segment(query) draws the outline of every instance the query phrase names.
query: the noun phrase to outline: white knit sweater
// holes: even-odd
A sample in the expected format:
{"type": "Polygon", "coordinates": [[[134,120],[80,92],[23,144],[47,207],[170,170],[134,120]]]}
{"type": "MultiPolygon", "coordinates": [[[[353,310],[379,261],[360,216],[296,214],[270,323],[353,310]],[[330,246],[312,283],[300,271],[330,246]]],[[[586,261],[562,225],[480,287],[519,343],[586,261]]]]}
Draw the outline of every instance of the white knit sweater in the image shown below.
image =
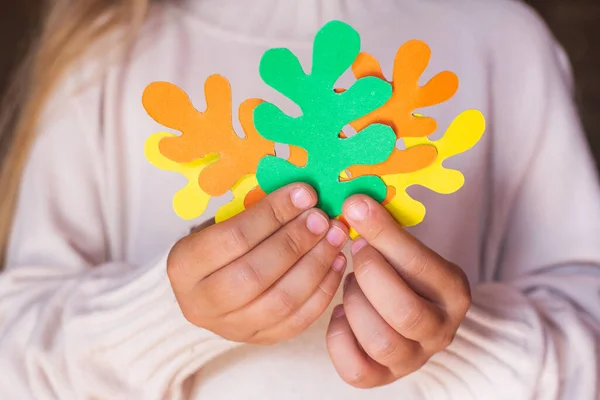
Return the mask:
{"type": "MultiPolygon", "coordinates": [[[[589,400],[600,398],[600,187],[571,96],[571,77],[565,57],[539,18],[517,1],[501,0],[190,0],[156,8],[130,57],[99,71],[91,61],[73,70],[48,105],[23,181],[6,271],[0,276],[0,400],[128,399],[287,400],[423,399],[492,400],[546,399],[589,400]],[[363,36],[363,48],[378,57],[389,74],[397,47],[413,37],[428,42],[434,55],[424,80],[447,68],[461,77],[459,93],[451,101],[425,111],[439,121],[441,131],[463,110],[477,108],[487,116],[489,130],[473,150],[447,162],[465,173],[467,185],[455,195],[441,196],[418,187],[410,190],[429,207],[425,222],[409,231],[467,272],[473,288],[474,303],[453,344],[419,371],[386,387],[370,390],[353,389],[338,378],[326,352],[324,334],[330,311],[298,338],[268,348],[234,344],[190,324],[182,317],[165,273],[165,257],[173,243],[196,223],[177,219],[171,208],[171,197],[182,184],[182,177],[153,168],[142,156],[145,137],[162,129],[143,112],[140,95],[149,81],[162,80],[180,85],[201,109],[204,78],[215,72],[230,78],[236,104],[247,97],[259,97],[292,107],[259,80],[258,63],[263,51],[272,46],[289,46],[308,66],[313,33],[331,18],[349,21],[363,36]]],[[[210,217],[225,198],[214,201],[204,218],[210,217]]]]}

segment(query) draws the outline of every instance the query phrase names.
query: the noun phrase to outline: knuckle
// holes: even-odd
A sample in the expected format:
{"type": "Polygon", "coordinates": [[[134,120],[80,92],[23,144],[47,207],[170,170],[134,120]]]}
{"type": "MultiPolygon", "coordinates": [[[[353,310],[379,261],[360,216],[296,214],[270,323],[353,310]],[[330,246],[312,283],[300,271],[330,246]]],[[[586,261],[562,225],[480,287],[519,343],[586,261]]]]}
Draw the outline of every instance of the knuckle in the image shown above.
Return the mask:
{"type": "Polygon", "coordinates": [[[380,238],[384,237],[385,229],[383,225],[379,223],[372,227],[371,226],[369,234],[370,238],[369,242],[376,243],[378,242],[380,238]]]}
{"type": "Polygon", "coordinates": [[[235,224],[227,231],[227,235],[225,239],[223,248],[229,250],[234,250],[245,253],[251,249],[251,245],[247,234],[245,230],[241,224],[235,224]]]}
{"type": "Polygon", "coordinates": [[[290,329],[292,333],[286,336],[294,336],[299,333],[307,329],[312,323],[316,319],[307,316],[299,312],[295,312],[290,316],[288,323],[290,329]]]}
{"type": "Polygon", "coordinates": [[[288,219],[286,216],[290,214],[290,210],[287,202],[277,201],[269,201],[267,208],[267,215],[273,222],[277,226],[282,226],[286,224],[288,219]]]}
{"type": "MultiPolygon", "coordinates": [[[[344,307],[348,309],[351,309],[361,304],[363,300],[362,295],[352,290],[347,290],[344,296],[344,307]]],[[[352,286],[353,283],[348,284],[352,286]]]]}
{"type": "Polygon", "coordinates": [[[442,335],[439,342],[439,350],[441,350],[445,349],[450,346],[453,342],[455,338],[456,332],[452,332],[442,335]]]}
{"type": "Polygon", "coordinates": [[[428,361],[431,356],[428,352],[424,351],[422,345],[417,344],[407,349],[403,349],[403,352],[406,351],[401,360],[393,366],[390,367],[391,374],[394,378],[394,380],[402,378],[415,372],[422,368],[428,361]]]}
{"type": "Polygon", "coordinates": [[[183,315],[186,320],[190,323],[198,327],[204,328],[201,320],[199,319],[194,311],[185,306],[180,303],[180,308],[183,315]]]}
{"type": "Polygon", "coordinates": [[[407,307],[407,311],[403,315],[399,315],[398,317],[394,322],[394,329],[400,333],[405,332],[413,332],[420,329],[425,317],[425,309],[420,303],[415,301],[407,307]]]}
{"type": "Polygon", "coordinates": [[[246,260],[240,259],[242,260],[237,261],[236,273],[234,273],[234,282],[232,286],[241,289],[239,293],[249,293],[253,297],[262,292],[265,288],[265,284],[260,274],[252,263],[246,260]]]}
{"type": "Polygon", "coordinates": [[[297,309],[296,301],[294,299],[286,290],[282,289],[273,289],[272,297],[270,314],[273,318],[277,320],[281,320],[288,316],[297,309]]]}
{"type": "Polygon", "coordinates": [[[335,289],[332,284],[329,285],[325,282],[320,282],[317,289],[319,293],[321,293],[324,297],[325,301],[322,301],[328,305],[331,302],[335,295],[336,290],[335,289]]]}
{"type": "Polygon", "coordinates": [[[203,296],[195,296],[188,298],[187,307],[187,312],[198,321],[203,321],[207,323],[215,317],[219,317],[221,313],[220,306],[223,302],[218,302],[220,298],[212,295],[207,295],[203,296]]]}
{"type": "Polygon", "coordinates": [[[414,278],[415,278],[422,274],[426,268],[429,261],[429,257],[428,257],[420,250],[416,250],[404,264],[403,269],[407,272],[414,278]]]}
{"type": "Polygon", "coordinates": [[[284,232],[282,232],[282,238],[284,245],[288,252],[296,258],[300,258],[304,253],[304,246],[302,246],[302,239],[296,234],[289,231],[291,230],[287,230],[284,232]]]}
{"type": "MultiPolygon", "coordinates": [[[[347,331],[347,330],[342,328],[338,326],[332,326],[330,325],[325,335],[328,347],[332,342],[339,340],[337,339],[344,338],[350,336],[351,336],[347,331]]],[[[352,335],[352,339],[354,339],[353,337],[352,335]]]]}
{"type": "Polygon", "coordinates": [[[318,300],[318,304],[311,307],[309,312],[302,312],[299,310],[293,313],[289,320],[289,326],[295,334],[302,332],[307,329],[311,325],[323,314],[334,297],[335,294],[323,289],[319,285],[319,291],[324,295],[318,300]]]}
{"type": "Polygon", "coordinates": [[[392,364],[392,362],[388,362],[398,354],[398,349],[399,349],[397,341],[392,338],[388,335],[379,331],[375,331],[368,340],[369,346],[368,351],[373,359],[384,365],[392,364]]]}
{"type": "Polygon", "coordinates": [[[355,388],[363,389],[368,387],[367,382],[367,373],[366,368],[359,367],[347,373],[344,373],[340,375],[343,381],[355,388]]]}
{"type": "Polygon", "coordinates": [[[323,279],[324,275],[330,268],[333,262],[332,257],[329,257],[325,254],[320,254],[316,253],[309,256],[310,258],[309,266],[310,280],[311,282],[315,282],[319,281],[323,279]]]}
{"type": "Polygon", "coordinates": [[[356,275],[364,275],[376,267],[378,263],[378,261],[371,252],[369,246],[366,246],[362,251],[358,253],[358,257],[355,257],[354,262],[354,270],[356,275]]]}
{"type": "Polygon", "coordinates": [[[424,356],[426,355],[422,354],[421,355],[413,357],[409,359],[399,367],[394,370],[394,376],[398,379],[402,378],[411,374],[421,369],[429,360],[429,356],[424,356]]]}

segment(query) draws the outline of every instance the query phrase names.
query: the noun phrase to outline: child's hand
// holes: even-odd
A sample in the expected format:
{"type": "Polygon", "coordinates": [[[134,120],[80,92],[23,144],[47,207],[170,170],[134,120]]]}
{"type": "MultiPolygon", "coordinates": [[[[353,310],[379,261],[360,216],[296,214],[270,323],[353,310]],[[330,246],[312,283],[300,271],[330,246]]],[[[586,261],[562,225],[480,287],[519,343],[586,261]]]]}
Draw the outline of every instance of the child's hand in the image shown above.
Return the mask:
{"type": "Polygon", "coordinates": [[[451,342],[470,305],[470,290],[466,276],[459,267],[447,261],[404,231],[380,204],[365,196],[354,196],[344,204],[344,216],[363,238],[356,241],[352,247],[355,273],[349,275],[345,283],[343,305],[334,310],[327,337],[328,350],[336,370],[345,381],[357,387],[366,388],[383,385],[394,381],[419,369],[431,356],[447,347],[451,342]]]}
{"type": "Polygon", "coordinates": [[[262,344],[270,344],[293,337],[302,332],[324,312],[338,288],[346,265],[346,260],[340,251],[347,241],[348,233],[345,225],[337,221],[330,221],[322,211],[313,208],[318,200],[313,189],[303,184],[293,184],[278,190],[250,209],[229,220],[189,235],[178,242],[172,249],[168,259],[168,275],[183,314],[192,323],[233,341],[262,344]]]}

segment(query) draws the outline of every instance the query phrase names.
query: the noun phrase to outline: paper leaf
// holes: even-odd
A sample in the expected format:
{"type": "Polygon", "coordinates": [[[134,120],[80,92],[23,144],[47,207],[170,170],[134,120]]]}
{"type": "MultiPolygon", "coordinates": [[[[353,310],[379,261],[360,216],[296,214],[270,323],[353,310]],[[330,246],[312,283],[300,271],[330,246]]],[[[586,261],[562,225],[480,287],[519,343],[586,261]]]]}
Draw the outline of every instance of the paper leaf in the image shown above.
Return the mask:
{"type": "Polygon", "coordinates": [[[212,196],[224,195],[242,176],[255,173],[258,162],[264,155],[274,155],[274,143],[264,138],[256,132],[253,122],[253,111],[262,101],[258,99],[249,99],[241,104],[239,110],[239,120],[246,136],[242,139],[236,135],[232,123],[232,111],[231,88],[227,79],[219,75],[212,75],[205,82],[206,109],[203,113],[195,109],[186,93],[175,85],[165,82],[154,82],[147,87],[143,95],[143,105],[150,116],[162,125],[180,131],[181,136],[165,137],[159,144],[160,152],[169,159],[178,163],[189,163],[211,154],[217,154],[219,159],[200,173],[199,184],[204,191],[212,196]]]}
{"type": "Polygon", "coordinates": [[[246,175],[232,187],[231,191],[233,195],[233,200],[229,203],[221,207],[217,212],[215,218],[216,223],[224,221],[242,212],[246,207],[244,203],[246,196],[250,191],[258,186],[258,183],[255,175],[246,175]]]}
{"type": "Polygon", "coordinates": [[[411,173],[422,169],[434,163],[437,156],[437,151],[434,146],[426,145],[419,145],[403,150],[395,149],[387,160],[380,164],[376,165],[354,165],[347,168],[351,177],[358,177],[366,175],[380,175],[404,173],[411,173]]]}
{"type": "Polygon", "coordinates": [[[198,178],[201,172],[218,158],[214,155],[210,155],[206,157],[187,164],[180,164],[172,161],[162,155],[159,150],[159,144],[162,139],[175,136],[171,133],[161,132],[152,135],[146,140],[144,151],[146,157],[152,165],[162,170],[178,173],[184,176],[188,179],[188,184],[174,195],[173,200],[173,207],[175,212],[180,218],[188,220],[194,219],[202,215],[206,208],[210,199],[209,195],[200,189],[198,182],[198,178]]]}
{"type": "MultiPolygon", "coordinates": [[[[427,44],[418,40],[411,40],[402,45],[397,52],[394,63],[391,83],[393,88],[392,96],[384,106],[365,116],[353,122],[352,126],[357,130],[373,123],[383,123],[392,127],[398,138],[411,137],[427,137],[436,131],[438,125],[433,118],[415,116],[415,110],[436,105],[449,100],[454,96],[458,88],[458,77],[453,72],[445,71],[437,74],[423,86],[419,86],[419,81],[428,66],[431,56],[431,50],[427,44]]],[[[371,55],[363,52],[357,58],[352,67],[356,79],[372,76],[383,78],[379,62],[371,55]]]]}
{"type": "Polygon", "coordinates": [[[244,205],[246,209],[248,209],[260,201],[265,197],[266,197],[266,193],[259,187],[261,186],[256,186],[258,187],[253,188],[246,196],[244,200],[244,205]]]}
{"type": "MultiPolygon", "coordinates": [[[[412,40],[401,46],[398,51],[395,58],[391,83],[393,88],[392,96],[386,104],[369,114],[351,123],[352,127],[357,131],[373,123],[381,123],[391,126],[396,134],[397,138],[412,137],[425,137],[434,133],[438,125],[434,119],[426,117],[419,118],[413,115],[416,109],[432,106],[449,100],[456,92],[458,88],[458,78],[454,73],[447,71],[439,73],[423,86],[419,86],[419,80],[426,69],[431,57],[431,51],[426,43],[416,40],[412,40]]],[[[420,170],[433,163],[437,155],[433,146],[422,145],[402,150],[396,149],[388,159],[381,164],[370,166],[353,166],[348,169],[352,177],[372,174],[381,176],[389,174],[406,173],[420,170]]],[[[371,55],[363,52],[357,58],[353,65],[353,72],[357,79],[371,76],[385,79],[379,62],[371,55]]]]}
{"type": "Polygon", "coordinates": [[[354,29],[345,23],[334,21],[324,26],[317,34],[314,41],[312,70],[310,74],[305,73],[295,55],[288,49],[271,49],[264,54],[260,66],[261,78],[269,85],[296,103],[302,111],[302,116],[295,118],[289,117],[273,104],[263,103],[255,109],[255,122],[258,132],[269,140],[303,148],[309,153],[306,165],[301,168],[286,161],[272,156],[267,156],[260,160],[256,175],[261,188],[268,194],[291,182],[305,182],[314,187],[319,196],[318,206],[332,217],[340,214],[344,200],[352,194],[363,193],[381,201],[385,198],[386,188],[381,179],[375,176],[365,176],[340,183],[339,174],[349,166],[357,164],[377,164],[387,160],[395,146],[395,135],[389,126],[378,124],[367,126],[351,138],[343,139],[338,136],[345,125],[381,107],[391,97],[391,84],[380,79],[372,77],[359,79],[345,93],[335,93],[334,84],[353,63],[360,51],[360,37],[354,29]]]}
{"type": "Polygon", "coordinates": [[[441,194],[451,194],[460,189],[464,183],[464,175],[459,171],[445,168],[442,163],[449,158],[462,153],[473,147],[481,138],[485,130],[485,120],[481,112],[474,110],[469,110],[460,114],[451,124],[443,137],[433,142],[426,138],[405,138],[406,147],[410,147],[422,144],[431,144],[437,148],[438,156],[435,162],[425,169],[407,174],[397,174],[387,175],[382,177],[386,184],[395,188],[396,196],[385,206],[388,210],[401,225],[408,226],[414,226],[423,221],[426,213],[425,206],[420,202],[410,197],[406,191],[411,185],[419,185],[441,194]]]}
{"type": "MultiPolygon", "coordinates": [[[[255,175],[246,175],[237,183],[232,188],[233,200],[229,203],[223,206],[217,211],[215,219],[217,223],[224,221],[234,216],[251,207],[258,202],[263,199],[266,195],[259,186],[255,175]]],[[[288,161],[294,165],[301,166],[306,163],[306,152],[293,146],[290,150],[288,161]]]]}

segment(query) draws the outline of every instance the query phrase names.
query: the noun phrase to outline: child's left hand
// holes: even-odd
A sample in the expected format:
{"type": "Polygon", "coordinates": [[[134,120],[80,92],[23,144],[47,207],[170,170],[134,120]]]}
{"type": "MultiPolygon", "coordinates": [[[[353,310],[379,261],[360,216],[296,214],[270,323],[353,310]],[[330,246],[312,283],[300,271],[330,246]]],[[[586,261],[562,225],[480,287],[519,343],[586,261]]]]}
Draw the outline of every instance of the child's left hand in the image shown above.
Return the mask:
{"type": "Polygon", "coordinates": [[[383,206],[366,196],[358,195],[351,198],[344,204],[344,217],[362,236],[352,246],[354,273],[347,276],[344,288],[343,304],[334,309],[327,336],[328,351],[338,373],[347,383],[360,388],[368,388],[388,384],[419,369],[431,356],[447,347],[451,342],[470,305],[471,299],[468,280],[460,268],[444,259],[410,235],[396,223],[383,206]]]}

